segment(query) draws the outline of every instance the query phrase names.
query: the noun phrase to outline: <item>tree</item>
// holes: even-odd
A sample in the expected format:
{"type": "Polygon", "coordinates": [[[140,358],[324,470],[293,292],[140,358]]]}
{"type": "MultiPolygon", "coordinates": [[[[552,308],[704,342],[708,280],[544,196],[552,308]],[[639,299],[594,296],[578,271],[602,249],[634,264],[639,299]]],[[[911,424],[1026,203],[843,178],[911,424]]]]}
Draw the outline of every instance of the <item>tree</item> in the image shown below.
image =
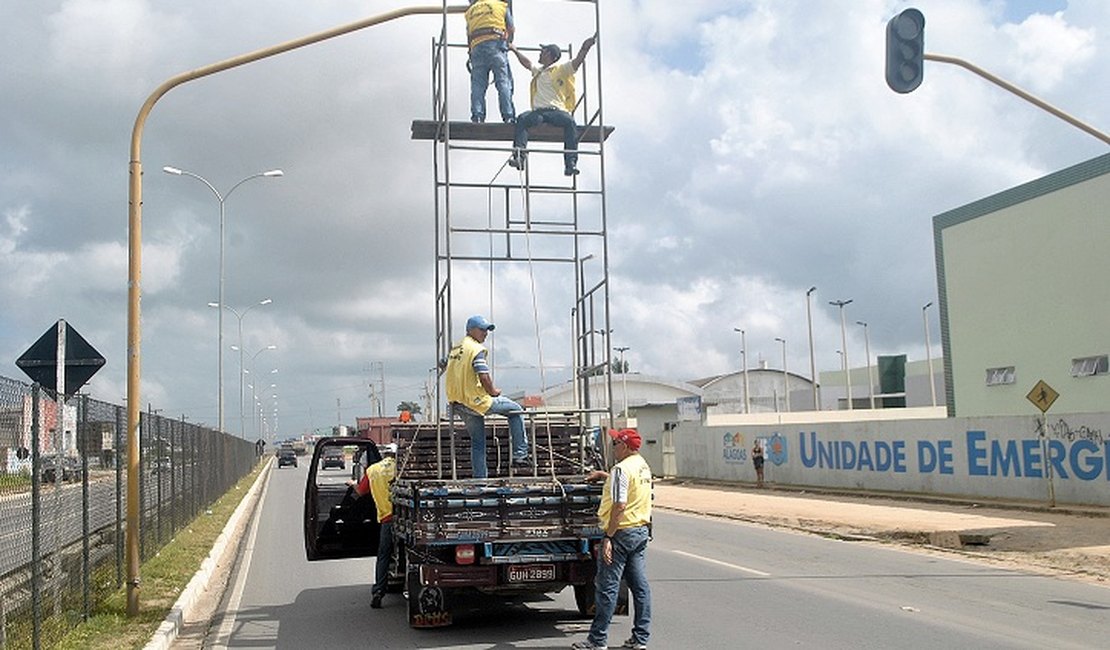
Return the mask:
{"type": "Polygon", "coordinates": [[[629,365],[627,360],[623,361],[623,362],[619,359],[614,359],[611,363],[611,372],[614,374],[623,374],[628,373],[629,369],[629,365]]]}
{"type": "Polygon", "coordinates": [[[413,415],[419,414],[423,411],[421,407],[417,402],[407,401],[402,401],[397,407],[397,412],[409,411],[413,415]]]}

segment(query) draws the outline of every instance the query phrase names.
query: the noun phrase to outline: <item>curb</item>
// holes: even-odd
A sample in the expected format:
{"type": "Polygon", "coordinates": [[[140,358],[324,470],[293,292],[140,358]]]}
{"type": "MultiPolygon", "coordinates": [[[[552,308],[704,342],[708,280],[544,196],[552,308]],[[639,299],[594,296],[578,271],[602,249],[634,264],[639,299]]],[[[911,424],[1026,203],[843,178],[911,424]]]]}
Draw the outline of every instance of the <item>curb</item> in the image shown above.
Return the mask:
{"type": "Polygon", "coordinates": [[[145,646],[143,650],[167,650],[178,637],[185,620],[190,617],[199,598],[213,586],[209,584],[216,568],[225,563],[232,554],[237,550],[241,536],[241,529],[253,516],[261,488],[273,465],[273,457],[271,457],[230,517],[222,532],[217,538],[210,552],[173,605],[166,617],[145,646]]]}

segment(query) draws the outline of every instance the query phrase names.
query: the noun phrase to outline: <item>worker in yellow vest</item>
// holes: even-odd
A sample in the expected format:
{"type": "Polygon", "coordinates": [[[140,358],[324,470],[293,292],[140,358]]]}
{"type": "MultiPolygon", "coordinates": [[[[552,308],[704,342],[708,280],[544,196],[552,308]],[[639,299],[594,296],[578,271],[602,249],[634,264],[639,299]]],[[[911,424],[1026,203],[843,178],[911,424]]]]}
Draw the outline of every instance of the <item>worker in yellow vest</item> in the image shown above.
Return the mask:
{"type": "Polygon", "coordinates": [[[596,41],[596,35],[586,39],[574,59],[557,65],[562,53],[558,45],[541,45],[538,65],[534,63],[510,42],[508,46],[522,65],[532,72],[530,91],[532,110],[523,113],[517,118],[514,136],[514,150],[509,165],[522,171],[525,167],[528,129],[545,123],[564,128],[564,173],[568,176],[578,175],[577,162],[577,131],[573,115],[577,101],[575,89],[575,73],[596,41]]]}
{"type": "Polygon", "coordinates": [[[646,574],[645,556],[650,534],[653,495],[651,469],[639,452],[643,440],[635,429],[609,430],[616,463],[609,472],[595,471],[586,476],[587,481],[605,480],[599,512],[599,524],[605,535],[599,545],[595,586],[595,614],[586,640],[574,643],[571,647],[580,650],[604,650],[607,646],[609,628],[615,609],[617,596],[622,578],[627,582],[633,601],[634,612],[632,634],[621,647],[636,650],[646,650],[650,634],[651,596],[646,574]]]}
{"type": "Polygon", "coordinates": [[[513,83],[507,52],[513,37],[514,27],[511,11],[508,3],[502,0],[470,0],[470,5],[465,14],[467,28],[471,85],[471,122],[484,123],[486,115],[486,93],[491,71],[498,96],[500,113],[504,122],[509,123],[515,121],[515,110],[512,99],[513,83]]]}
{"type": "Polygon", "coordinates": [[[532,466],[522,415],[523,409],[518,403],[502,395],[500,390],[494,385],[484,342],[495,326],[482,315],[474,315],[466,321],[466,334],[450,351],[446,360],[445,385],[448,401],[462,412],[471,441],[472,478],[488,478],[484,414],[492,413],[505,415],[510,432],[513,467],[524,469],[532,466]]]}
{"type": "Polygon", "coordinates": [[[382,608],[382,600],[387,591],[388,571],[393,551],[393,532],[392,527],[393,515],[390,487],[396,475],[395,447],[383,446],[379,447],[383,456],[382,460],[369,466],[359,482],[347,481],[348,486],[352,487],[360,498],[370,493],[373,499],[380,528],[380,535],[375,568],[375,581],[371,590],[371,608],[378,609],[382,608]]]}

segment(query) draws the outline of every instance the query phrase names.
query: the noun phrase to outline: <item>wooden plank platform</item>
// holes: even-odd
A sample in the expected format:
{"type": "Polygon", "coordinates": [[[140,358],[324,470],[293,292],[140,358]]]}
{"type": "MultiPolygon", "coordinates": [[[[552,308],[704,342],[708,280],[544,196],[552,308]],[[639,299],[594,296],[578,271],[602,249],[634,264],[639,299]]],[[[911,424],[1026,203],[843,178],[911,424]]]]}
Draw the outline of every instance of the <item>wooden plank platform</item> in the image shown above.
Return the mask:
{"type": "MultiPolygon", "coordinates": [[[[450,132],[452,141],[513,141],[514,125],[496,122],[478,123],[450,121],[450,132]]],[[[563,129],[545,124],[529,129],[529,142],[550,142],[561,143],[563,139],[563,129]]],[[[413,140],[443,140],[442,134],[437,137],[438,122],[431,120],[413,120],[411,129],[413,140]]],[[[598,142],[601,134],[606,140],[615,128],[610,125],[602,128],[595,126],[586,127],[578,126],[579,142],[594,143],[598,142]]]]}

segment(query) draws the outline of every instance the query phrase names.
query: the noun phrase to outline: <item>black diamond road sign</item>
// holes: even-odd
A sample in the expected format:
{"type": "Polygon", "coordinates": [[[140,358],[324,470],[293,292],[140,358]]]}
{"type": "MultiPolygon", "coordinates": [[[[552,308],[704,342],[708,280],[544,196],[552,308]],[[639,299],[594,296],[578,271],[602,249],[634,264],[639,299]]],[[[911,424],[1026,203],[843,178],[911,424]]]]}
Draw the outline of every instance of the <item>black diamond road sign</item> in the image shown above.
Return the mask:
{"type": "Polygon", "coordinates": [[[57,367],[60,360],[65,366],[64,391],[65,396],[72,396],[106,363],[105,358],[96,350],[71,326],[62,319],[48,330],[16,361],[16,365],[35,382],[53,393],[57,393],[57,367]],[[65,343],[63,360],[58,359],[59,326],[64,326],[65,343]]]}

